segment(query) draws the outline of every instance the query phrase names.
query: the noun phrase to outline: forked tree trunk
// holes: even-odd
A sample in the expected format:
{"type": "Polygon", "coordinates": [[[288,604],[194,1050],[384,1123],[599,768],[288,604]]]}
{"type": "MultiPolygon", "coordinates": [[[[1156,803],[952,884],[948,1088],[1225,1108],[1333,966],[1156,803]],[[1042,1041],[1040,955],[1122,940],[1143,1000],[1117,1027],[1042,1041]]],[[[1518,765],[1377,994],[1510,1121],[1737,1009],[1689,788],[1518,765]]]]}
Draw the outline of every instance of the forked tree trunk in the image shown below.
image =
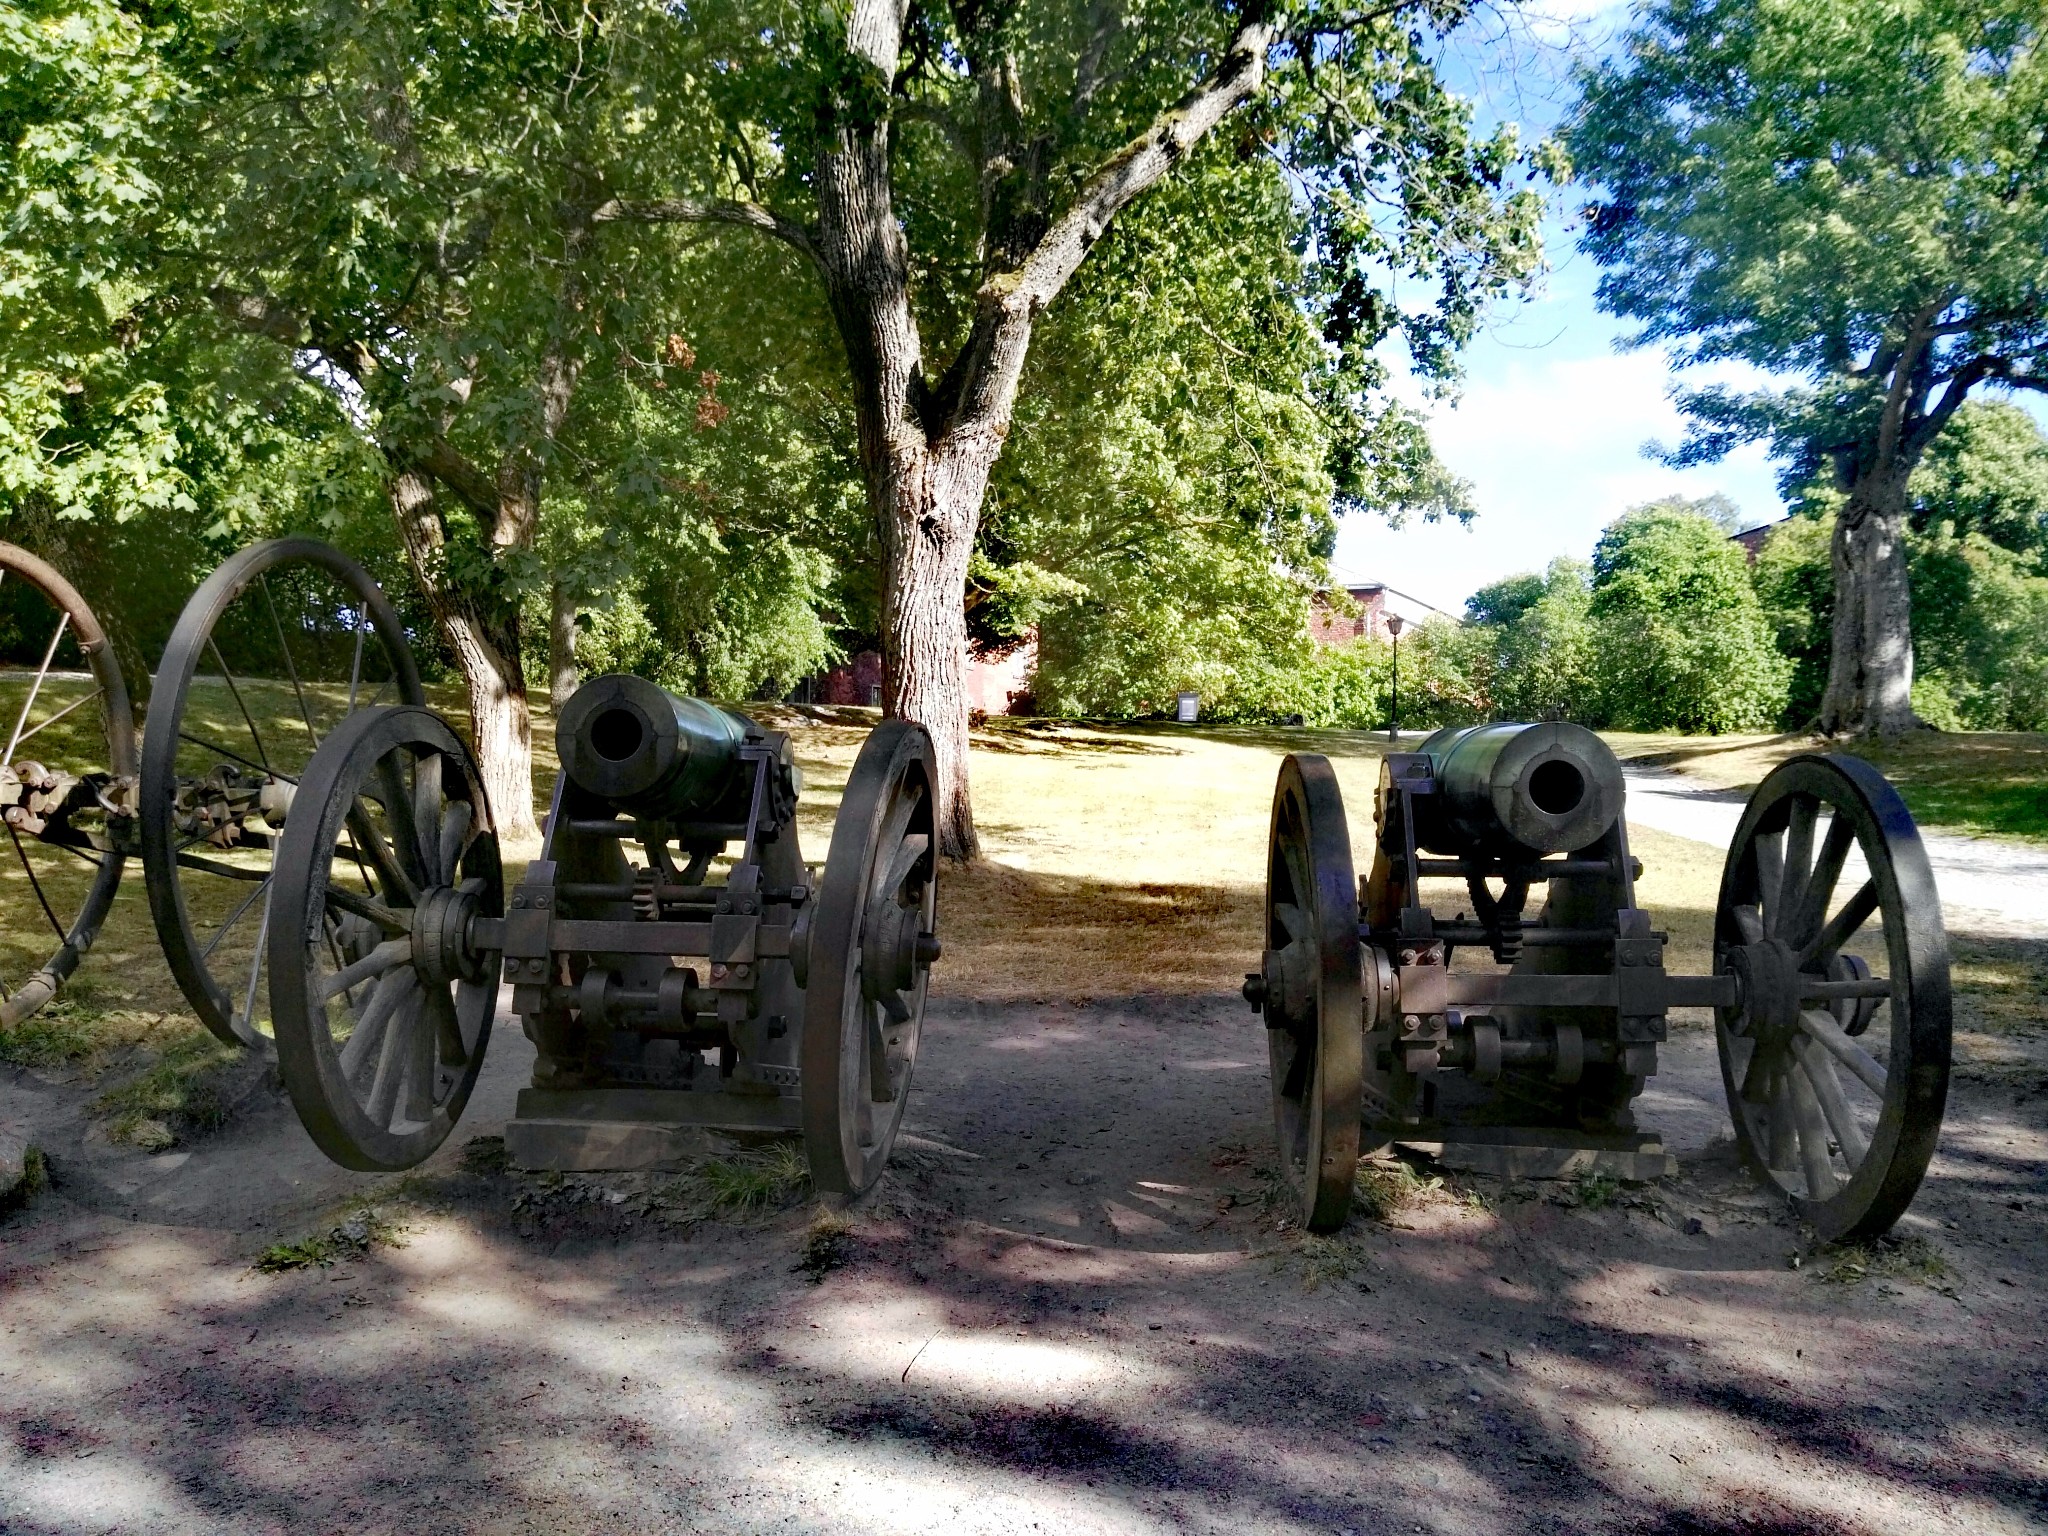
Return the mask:
{"type": "Polygon", "coordinates": [[[472,719],[472,734],[479,766],[499,836],[510,841],[533,841],[540,835],[532,810],[533,781],[530,717],[516,634],[497,633],[448,583],[445,567],[445,535],[436,506],[433,481],[424,471],[408,467],[392,474],[386,489],[409,565],[465,680],[472,719]]]}
{"type": "Polygon", "coordinates": [[[579,685],[580,678],[576,650],[578,607],[570,589],[558,580],[551,588],[551,614],[549,643],[550,695],[552,708],[559,714],[579,685]]]}
{"type": "Polygon", "coordinates": [[[1820,711],[1820,729],[1830,734],[1898,735],[1917,724],[1911,701],[1913,670],[1910,595],[1906,545],[1906,471],[1895,468],[1886,474],[1874,471],[1859,476],[1836,523],[1831,547],[1835,591],[1830,672],[1820,711]]]}

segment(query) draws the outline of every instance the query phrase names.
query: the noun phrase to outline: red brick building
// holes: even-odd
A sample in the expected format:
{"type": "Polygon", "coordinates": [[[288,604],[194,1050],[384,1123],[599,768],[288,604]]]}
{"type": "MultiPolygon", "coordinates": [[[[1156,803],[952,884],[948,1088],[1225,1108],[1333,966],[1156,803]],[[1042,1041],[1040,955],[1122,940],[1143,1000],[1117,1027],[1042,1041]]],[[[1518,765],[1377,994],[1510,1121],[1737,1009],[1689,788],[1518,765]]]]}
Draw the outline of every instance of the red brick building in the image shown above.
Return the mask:
{"type": "Polygon", "coordinates": [[[1328,592],[1318,592],[1313,600],[1309,623],[1311,638],[1319,645],[1345,645],[1364,638],[1387,640],[1387,589],[1379,583],[1361,583],[1340,589],[1359,608],[1356,614],[1340,612],[1332,602],[1328,592]]]}

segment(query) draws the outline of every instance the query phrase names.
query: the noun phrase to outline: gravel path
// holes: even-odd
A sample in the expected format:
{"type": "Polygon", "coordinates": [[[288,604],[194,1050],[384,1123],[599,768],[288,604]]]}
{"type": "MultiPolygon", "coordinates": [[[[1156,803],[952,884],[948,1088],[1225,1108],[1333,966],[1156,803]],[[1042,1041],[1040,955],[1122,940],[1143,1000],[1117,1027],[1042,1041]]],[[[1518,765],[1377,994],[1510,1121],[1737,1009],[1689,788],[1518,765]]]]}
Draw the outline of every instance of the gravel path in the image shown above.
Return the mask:
{"type": "MultiPolygon", "coordinates": [[[[1924,830],[1923,837],[1951,926],[2014,927],[2037,933],[2048,926],[2048,848],[2015,841],[1924,830]]],[[[1630,822],[1724,849],[1731,841],[1749,794],[1710,786],[1674,771],[1623,765],[1628,784],[1627,813],[1630,822]]]]}

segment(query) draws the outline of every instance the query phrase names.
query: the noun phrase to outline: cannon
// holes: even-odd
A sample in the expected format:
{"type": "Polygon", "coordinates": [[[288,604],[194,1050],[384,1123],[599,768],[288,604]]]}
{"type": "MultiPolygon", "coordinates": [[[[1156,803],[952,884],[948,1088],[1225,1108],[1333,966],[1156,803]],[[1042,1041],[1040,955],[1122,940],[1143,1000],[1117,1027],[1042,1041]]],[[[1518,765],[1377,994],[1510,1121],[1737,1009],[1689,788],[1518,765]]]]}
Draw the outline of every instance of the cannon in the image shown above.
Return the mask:
{"type": "Polygon", "coordinates": [[[584,684],[561,711],[556,740],[562,765],[540,855],[506,891],[487,799],[469,749],[445,720],[421,706],[383,705],[351,715],[313,754],[284,830],[268,932],[271,1003],[281,1075],[308,1131],[335,1162],[365,1171],[409,1168],[435,1150],[458,1120],[481,1067],[501,984],[538,1056],[505,1140],[515,1165],[561,1170],[669,1168],[718,1137],[802,1136],[817,1189],[857,1196],[881,1176],[907,1102],[937,938],[932,744],[921,726],[887,720],[867,738],[853,766],[821,872],[803,861],[796,818],[800,781],[787,736],[704,701],[677,697],[638,677],[610,674],[584,684]]]}
{"type": "Polygon", "coordinates": [[[276,846],[306,764],[324,734],[352,713],[388,700],[419,704],[424,694],[402,622],[371,575],[341,552],[310,538],[259,542],[231,556],[201,584],[178,618],[153,681],[146,730],[139,742],[129,688],[104,627],[74,586],[46,561],[13,545],[0,544],[0,628],[17,655],[36,658],[34,669],[13,674],[23,691],[0,760],[0,812],[12,860],[0,880],[0,1026],[16,1027],[55,996],[97,939],[130,859],[142,860],[154,927],[173,974],[199,1019],[225,1042],[268,1050],[270,1038],[262,943],[276,846]]]}
{"type": "Polygon", "coordinates": [[[1313,1231],[1335,1230],[1347,1217],[1360,1155],[1402,1142],[1435,1146],[1449,1165],[1513,1176],[1597,1170],[1640,1179],[1675,1171],[1659,1137],[1636,1122],[1634,1103],[1657,1068],[1672,1008],[1713,1009],[1721,1072],[1737,1143],[1747,1164],[1827,1240],[1883,1233],[1910,1206],[1937,1144],[1950,1070],[1950,964],[1937,891],[1920,836],[1898,792],[1869,763],[1839,754],[1799,754],[1773,769],[1750,798],[1728,851],[1717,901],[1710,974],[1676,975],[1665,969],[1666,936],[1636,903],[1621,767],[1600,738],[1574,724],[1498,724],[1444,730],[1381,763],[1370,871],[1358,881],[1338,780],[1324,756],[1292,754],[1280,766],[1269,835],[1265,954],[1243,989],[1266,1023],[1276,1135],[1299,1222],[1313,1231]],[[1447,918],[1425,903],[1426,887],[1459,886],[1463,909],[1447,918]]]}
{"type": "Polygon", "coordinates": [[[39,656],[0,759],[0,812],[20,878],[0,878],[0,1029],[17,1025],[56,994],[97,939],[129,859],[143,861],[152,921],[172,974],[200,1020],[225,1042],[276,1056],[287,1091],[314,1141],[337,1162],[362,1171],[410,1168],[446,1140],[477,1082],[502,988],[537,1050],[537,1066],[506,1138],[511,1156],[534,1168],[659,1168],[721,1136],[802,1136],[821,1191],[857,1195],[880,1177],[906,1105],[937,937],[932,744],[921,727],[885,721],[854,763],[822,871],[804,864],[795,823],[800,779],[786,738],[738,714],[625,675],[597,678],[576,693],[559,721],[560,775],[541,853],[507,894],[490,806],[469,746],[426,702],[404,623],[370,573],[318,540],[283,538],[240,550],[203,582],[180,614],[157,671],[140,744],[125,679],[103,627],[76,589],[43,559],[0,543],[0,619],[14,648],[39,656]]]}

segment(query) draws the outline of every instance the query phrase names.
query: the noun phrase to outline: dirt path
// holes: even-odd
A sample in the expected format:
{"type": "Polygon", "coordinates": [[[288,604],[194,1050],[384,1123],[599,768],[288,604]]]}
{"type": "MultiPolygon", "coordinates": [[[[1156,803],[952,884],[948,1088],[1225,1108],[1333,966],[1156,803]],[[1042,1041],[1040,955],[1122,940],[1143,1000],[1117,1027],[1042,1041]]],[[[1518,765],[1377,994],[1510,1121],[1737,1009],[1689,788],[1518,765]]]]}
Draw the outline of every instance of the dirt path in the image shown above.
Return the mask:
{"type": "MultiPolygon", "coordinates": [[[[800,1205],[767,1216],[670,1226],[631,1177],[545,1181],[504,1173],[488,1154],[531,1058],[506,1029],[458,1139],[402,1186],[346,1174],[317,1159],[281,1102],[259,1093],[222,1134],[152,1158],[88,1135],[81,1089],[28,1071],[0,1078],[0,1117],[28,1123],[51,1155],[56,1187],[0,1227],[0,1532],[890,1532],[1656,1533],[1660,1536],[1996,1533],[2048,1530],[2048,1044],[2040,1027],[2040,946],[1985,940],[1978,979],[1941,1156],[1894,1249],[1819,1255],[1732,1164],[1708,1033],[1681,1029],[1642,1111],[1681,1156],[1683,1175],[1647,1189],[1473,1182],[1421,1192],[1389,1225],[1360,1218],[1337,1240],[1301,1240],[1272,1214],[1264,1039],[1253,1016],[1216,984],[1243,891],[1203,908],[1183,893],[1216,883],[1181,842],[1162,867],[1132,866],[1113,837],[1033,833],[975,879],[1010,903],[1080,901],[1077,868],[1096,871],[1087,985],[1074,985],[1052,940],[979,970],[964,961],[931,1017],[906,1139],[890,1175],[839,1234],[800,1205]],[[350,1195],[406,1228],[402,1244],[279,1275],[249,1267],[266,1243],[332,1225],[350,1195]],[[1194,986],[1125,997],[1099,995],[1123,943],[1164,976],[1181,933],[1194,986]]],[[[1109,804],[1132,782],[1236,803],[1272,771],[1266,746],[1233,742],[1210,753],[1095,758],[1087,793],[1109,804]]],[[[1037,760],[985,769],[990,822],[1043,791],[1037,760]]],[[[1239,841],[1263,837],[1259,809],[1206,822],[1216,869],[1253,867],[1239,841]]]]}
{"type": "MultiPolygon", "coordinates": [[[[1986,920],[2036,933],[2048,930],[2048,847],[2020,841],[1922,829],[1922,837],[1951,923],[1983,926],[1986,920]]],[[[1625,765],[1630,822],[1723,849],[1730,843],[1749,796],[1742,791],[1720,788],[1672,770],[1625,765]]]]}

